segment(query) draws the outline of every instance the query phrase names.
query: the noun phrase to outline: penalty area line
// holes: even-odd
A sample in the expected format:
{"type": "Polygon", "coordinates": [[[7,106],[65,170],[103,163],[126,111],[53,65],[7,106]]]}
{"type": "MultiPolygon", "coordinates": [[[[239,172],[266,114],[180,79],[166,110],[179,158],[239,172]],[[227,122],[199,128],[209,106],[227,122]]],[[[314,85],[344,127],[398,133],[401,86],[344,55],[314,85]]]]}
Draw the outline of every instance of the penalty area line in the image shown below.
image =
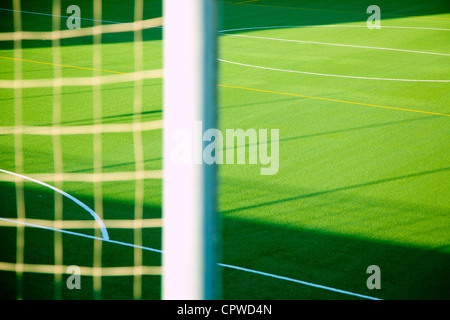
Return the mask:
{"type": "MultiPolygon", "coordinates": [[[[218,263],[217,265],[224,268],[232,269],[250,273],[285,281],[291,282],[315,288],[334,292],[336,293],[348,295],[370,300],[382,300],[382,299],[370,296],[360,294],[327,286],[316,284],[309,282],[300,280],[278,275],[242,267],[222,263],[218,263]]],[[[43,226],[0,217],[0,220],[14,224],[19,224],[31,227],[72,235],[105,242],[120,245],[144,250],[163,254],[163,251],[158,249],[142,246],[135,245],[130,243],[107,239],[61,229],[57,229],[43,226]]]]}
{"type": "Polygon", "coordinates": [[[70,235],[82,237],[94,240],[99,240],[104,242],[116,244],[145,250],[160,253],[163,251],[157,249],[140,246],[132,244],[125,242],[118,241],[107,238],[102,238],[81,233],[66,230],[62,229],[58,229],[44,226],[10,219],[0,217],[0,220],[10,223],[15,224],[20,224],[29,227],[37,228],[70,235]]]}
{"type": "Polygon", "coordinates": [[[382,300],[382,299],[370,296],[360,294],[327,286],[315,284],[313,283],[295,279],[287,277],[259,271],[254,270],[246,268],[225,264],[220,263],[219,265],[223,267],[237,270],[251,273],[260,275],[277,279],[296,283],[316,288],[330,291],[338,293],[343,294],[349,295],[365,299],[374,300],[382,300]]]}

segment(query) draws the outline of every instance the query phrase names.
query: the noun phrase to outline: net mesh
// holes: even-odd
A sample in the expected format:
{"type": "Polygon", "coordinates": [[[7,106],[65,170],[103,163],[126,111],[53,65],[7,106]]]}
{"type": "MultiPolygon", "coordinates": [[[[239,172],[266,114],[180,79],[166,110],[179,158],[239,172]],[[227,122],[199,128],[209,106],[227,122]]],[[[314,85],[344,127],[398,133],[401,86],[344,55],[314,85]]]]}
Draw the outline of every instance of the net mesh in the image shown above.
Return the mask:
{"type": "MultiPolygon", "coordinates": [[[[151,109],[145,97],[152,96],[151,106],[160,105],[160,69],[145,67],[159,63],[147,63],[144,30],[161,26],[162,18],[145,19],[144,0],[133,1],[132,23],[104,23],[103,18],[104,6],[126,6],[124,2],[82,1],[92,12],[91,26],[77,29],[66,29],[66,2],[59,0],[52,0],[50,13],[25,11],[20,0],[13,0],[12,8],[2,8],[1,13],[10,18],[5,20],[13,26],[13,31],[0,33],[0,41],[13,44],[12,50],[5,49],[0,60],[6,71],[0,82],[3,94],[2,107],[5,116],[0,125],[0,145],[2,149],[0,164],[0,186],[2,190],[0,222],[0,231],[3,249],[0,253],[0,280],[2,297],[19,299],[36,298],[56,299],[69,298],[140,298],[159,297],[159,278],[161,274],[159,245],[161,218],[157,201],[161,176],[158,139],[162,125],[159,111],[151,109]],[[105,63],[105,46],[110,54],[115,52],[114,44],[104,42],[104,35],[116,36],[125,33],[132,33],[132,40],[119,45],[127,54],[126,60],[133,71],[113,70],[124,66],[111,64],[111,58],[105,63]],[[90,48],[91,60],[89,68],[78,61],[76,53],[69,55],[63,39],[83,39],[83,45],[90,48]],[[44,15],[51,20],[51,31],[23,30],[24,20],[44,15]],[[51,43],[50,49],[35,43],[43,39],[51,43]],[[79,274],[81,288],[70,288],[79,274]],[[117,89],[116,95],[105,100],[106,94],[117,89]],[[72,273],[70,265],[76,265],[79,273],[72,273]],[[148,199],[145,195],[150,191],[157,193],[148,199]],[[104,116],[114,111],[122,115],[104,116]],[[151,293],[147,296],[143,288],[148,288],[151,293]],[[80,110],[73,110],[74,105],[80,106],[80,110]],[[82,95],[79,88],[87,88],[82,95]],[[67,64],[68,55],[73,63],[67,64]],[[75,69],[81,73],[73,76],[75,69]],[[146,282],[146,276],[153,278],[146,282]]],[[[160,55],[154,54],[152,58],[157,61],[160,55]]]]}

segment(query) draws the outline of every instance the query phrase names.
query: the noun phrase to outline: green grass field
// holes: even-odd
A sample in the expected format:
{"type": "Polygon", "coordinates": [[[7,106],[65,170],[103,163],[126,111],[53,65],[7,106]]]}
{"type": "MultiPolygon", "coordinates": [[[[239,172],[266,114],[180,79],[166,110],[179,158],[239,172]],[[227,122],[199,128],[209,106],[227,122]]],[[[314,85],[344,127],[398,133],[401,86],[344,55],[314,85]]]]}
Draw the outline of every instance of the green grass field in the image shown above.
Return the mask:
{"type": "MultiPolygon", "coordinates": [[[[229,299],[360,299],[354,296],[291,281],[293,279],[381,299],[450,299],[450,81],[450,7],[447,1],[379,1],[382,29],[370,30],[366,27],[368,1],[305,1],[285,0],[233,1],[220,1],[219,74],[219,111],[220,129],[280,129],[279,170],[275,176],[261,176],[258,165],[220,165],[219,170],[219,211],[221,218],[221,263],[277,276],[222,267],[222,298],[229,299]],[[369,265],[378,265],[381,271],[381,289],[369,290],[366,285],[369,265]]],[[[68,290],[65,285],[66,274],[56,288],[53,274],[25,272],[18,281],[14,272],[0,270],[0,297],[6,299],[55,299],[133,299],[133,276],[102,276],[101,297],[94,294],[92,276],[82,276],[82,290],[68,290]]],[[[61,122],[63,126],[126,123],[133,121],[133,82],[102,86],[102,118],[97,120],[93,114],[93,87],[63,87],[61,122]]],[[[132,133],[102,134],[102,172],[128,172],[136,169],[132,133]]],[[[105,35],[102,40],[102,74],[134,72],[133,33],[105,35]]],[[[102,183],[104,220],[134,220],[135,181],[102,183]]],[[[65,173],[94,173],[94,136],[89,135],[62,135],[62,156],[65,173]]],[[[63,77],[88,77],[94,74],[92,37],[62,40],[63,77]]],[[[51,135],[23,135],[24,175],[55,172],[53,142],[51,135]]],[[[53,77],[51,40],[24,41],[22,68],[24,79],[47,79],[53,77]]],[[[29,126],[50,126],[53,121],[53,88],[23,89],[23,124],[29,126]]],[[[27,226],[24,230],[24,264],[51,265],[55,263],[55,232],[27,226]]],[[[54,220],[54,191],[35,183],[24,182],[26,219],[54,220]]],[[[95,240],[63,233],[63,265],[92,266],[95,240]]],[[[23,30],[51,31],[51,1],[22,3],[23,30]]],[[[151,79],[144,82],[142,121],[162,120],[162,79],[151,79]]],[[[17,226],[0,219],[0,262],[15,263],[19,247],[17,226]]],[[[101,267],[133,266],[135,251],[132,247],[103,242],[101,267]]],[[[159,170],[162,166],[162,131],[143,132],[145,170],[159,170]]],[[[162,68],[162,31],[158,28],[144,31],[145,69],[162,68]]],[[[0,218],[15,219],[17,215],[15,184],[0,173],[0,218]]],[[[161,180],[145,180],[144,218],[161,218],[161,180]]],[[[109,1],[103,7],[103,20],[118,22],[133,21],[133,1],[109,1]]],[[[0,93],[0,129],[16,125],[14,90],[1,88],[0,93]]],[[[16,172],[15,136],[3,133],[0,137],[0,169],[16,172]]],[[[64,182],[62,189],[91,208],[95,207],[94,184],[86,182],[64,182]]],[[[13,42],[0,43],[0,80],[14,79],[13,42]]],[[[160,276],[143,276],[143,299],[160,299],[160,276]]],[[[86,212],[70,200],[64,199],[63,220],[93,220],[86,212]]],[[[161,228],[146,228],[142,231],[144,247],[161,249],[161,228]]],[[[108,227],[111,240],[134,244],[134,229],[108,227]]],[[[3,32],[14,31],[10,4],[0,9],[0,27],[3,32]]],[[[92,2],[86,0],[64,1],[62,9],[76,3],[82,10],[82,18],[92,19],[92,2]]],[[[161,16],[161,1],[145,1],[144,19],[161,16]]],[[[161,253],[142,250],[144,265],[161,266],[161,253]]],[[[91,236],[96,234],[93,229],[70,229],[91,236]]],[[[82,20],[82,27],[92,26],[92,20],[82,20]]]]}

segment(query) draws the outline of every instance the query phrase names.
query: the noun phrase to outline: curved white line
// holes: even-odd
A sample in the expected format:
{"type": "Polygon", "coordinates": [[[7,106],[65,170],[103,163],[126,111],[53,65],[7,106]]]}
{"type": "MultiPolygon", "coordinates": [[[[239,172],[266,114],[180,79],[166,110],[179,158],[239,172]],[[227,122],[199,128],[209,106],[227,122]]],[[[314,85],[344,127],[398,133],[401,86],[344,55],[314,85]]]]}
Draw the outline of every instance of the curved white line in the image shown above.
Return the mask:
{"type": "Polygon", "coordinates": [[[413,79],[398,79],[388,78],[366,77],[353,76],[339,75],[317,73],[301,71],[281,69],[276,68],[272,68],[247,64],[235,62],[222,59],[217,59],[222,62],[243,66],[255,68],[268,70],[275,71],[293,73],[313,75],[330,77],[345,78],[355,79],[374,80],[392,81],[415,82],[437,82],[446,83],[450,82],[450,80],[435,80],[413,79]]]}
{"type": "MultiPolygon", "coordinates": [[[[276,29],[289,28],[314,28],[312,27],[321,28],[327,28],[331,27],[332,28],[336,27],[347,28],[367,28],[367,25],[297,25],[295,26],[267,26],[257,27],[239,28],[223,30],[219,31],[220,32],[244,31],[251,30],[276,29]]],[[[404,29],[423,30],[446,31],[450,31],[450,29],[438,28],[417,27],[397,26],[381,26],[381,29],[385,28],[390,29],[404,29]]]]}
{"type": "MultiPolygon", "coordinates": [[[[450,54],[418,51],[389,48],[374,47],[338,44],[318,42],[297,40],[280,39],[274,38],[251,36],[244,35],[226,34],[226,32],[242,31],[261,30],[271,29],[292,28],[321,27],[334,27],[365,28],[368,26],[348,25],[300,25],[296,26],[275,26],[255,27],[221,30],[220,33],[229,36],[245,37],[261,39],[282,41],[291,42],[296,42],[316,44],[340,46],[361,48],[396,51],[414,53],[435,55],[450,56],[450,54]]],[[[401,79],[372,77],[366,77],[339,75],[318,73],[283,69],[266,67],[240,63],[222,59],[218,59],[219,61],[242,66],[275,71],[322,76],[354,79],[373,80],[394,81],[413,82],[436,82],[445,83],[450,82],[448,79],[429,80],[423,79],[401,79]]],[[[382,28],[412,29],[446,31],[450,31],[450,29],[427,28],[415,27],[387,26],[382,26],[382,28]]]]}
{"type": "Polygon", "coordinates": [[[328,45],[332,46],[351,47],[356,48],[373,49],[380,50],[395,51],[411,53],[426,54],[433,55],[450,56],[450,54],[420,51],[390,48],[378,47],[367,46],[353,45],[343,44],[331,43],[311,41],[298,40],[288,39],[284,39],[265,37],[252,36],[246,35],[232,34],[228,34],[224,34],[228,36],[239,37],[250,38],[267,40],[280,41],[288,42],[305,43],[311,44],[328,45]]]}
{"type": "MultiPolygon", "coordinates": [[[[217,265],[223,267],[242,271],[260,275],[277,279],[287,281],[325,290],[357,297],[372,300],[381,300],[381,299],[348,291],[326,286],[282,276],[277,275],[269,273],[241,267],[222,263],[218,263],[217,265]]],[[[120,245],[137,248],[148,251],[160,253],[164,252],[161,250],[148,247],[140,246],[124,242],[100,238],[93,236],[65,230],[51,228],[29,223],[21,222],[4,218],[0,218],[0,220],[6,221],[15,224],[21,224],[27,226],[34,227],[57,232],[88,238],[90,239],[103,241],[120,245]]]]}
{"type": "Polygon", "coordinates": [[[69,194],[55,187],[35,179],[19,174],[12,172],[6,170],[0,169],[0,173],[1,172],[25,179],[51,189],[60,194],[66,197],[74,202],[87,211],[93,216],[100,228],[102,233],[102,238],[105,240],[109,240],[109,236],[105,225],[101,218],[95,212],[82,202],[69,194]]]}

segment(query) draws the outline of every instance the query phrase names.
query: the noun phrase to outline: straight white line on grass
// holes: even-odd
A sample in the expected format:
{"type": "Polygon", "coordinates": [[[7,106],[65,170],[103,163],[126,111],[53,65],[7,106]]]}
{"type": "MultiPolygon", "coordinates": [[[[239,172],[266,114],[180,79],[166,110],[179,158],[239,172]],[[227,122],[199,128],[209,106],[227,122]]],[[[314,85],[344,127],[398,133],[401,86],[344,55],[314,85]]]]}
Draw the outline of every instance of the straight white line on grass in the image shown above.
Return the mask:
{"type": "MultiPolygon", "coordinates": [[[[343,28],[367,28],[367,25],[297,25],[295,26],[270,26],[254,27],[238,28],[223,30],[219,31],[222,32],[247,31],[257,30],[270,29],[296,28],[336,28],[334,27],[343,28]]],[[[446,31],[450,31],[450,29],[440,28],[419,27],[403,26],[381,26],[381,29],[385,28],[386,29],[408,29],[423,30],[446,31]]]]}
{"type": "Polygon", "coordinates": [[[24,222],[0,217],[0,220],[14,224],[19,224],[27,226],[56,232],[82,237],[94,240],[98,240],[110,243],[131,247],[145,250],[160,253],[163,251],[157,249],[140,246],[124,242],[109,239],[102,238],[81,233],[66,230],[62,229],[57,229],[40,225],[28,223],[24,222]]]}
{"type": "MultiPolygon", "coordinates": [[[[326,286],[316,284],[304,281],[286,277],[259,271],[227,264],[219,263],[218,265],[223,267],[261,275],[281,280],[288,281],[308,286],[339,293],[358,297],[373,300],[379,300],[381,299],[369,296],[355,293],[326,286]]],[[[136,246],[136,245],[124,242],[112,240],[107,237],[101,238],[80,233],[60,229],[56,229],[33,224],[11,220],[4,218],[0,218],[0,220],[16,224],[20,224],[32,227],[78,236],[87,238],[136,248],[159,253],[163,253],[162,250],[141,246],[136,246]]],[[[27,179],[49,187],[54,190],[63,194],[67,195],[76,200],[76,199],[58,189],[58,191],[53,187],[30,178],[22,176],[27,179]]],[[[49,14],[25,11],[19,11],[22,13],[49,16],[53,16],[55,15],[49,14]]],[[[450,30],[450,29],[422,28],[418,28],[410,27],[416,29],[445,30],[450,30]]],[[[105,20],[100,20],[101,22],[112,23],[125,23],[123,22],[109,21],[105,20]]],[[[236,29],[232,30],[226,30],[221,32],[227,32],[245,30],[243,29],[236,29]]],[[[99,21],[99,20],[84,18],[80,18],[81,20],[94,21],[99,21]]],[[[0,10],[15,12],[15,10],[0,8],[0,10]]],[[[62,18],[68,18],[68,16],[58,16],[62,18]]],[[[289,41],[291,40],[276,39],[282,41],[289,41]]],[[[364,27],[362,26],[351,26],[354,27],[364,27]]],[[[400,28],[410,28],[408,27],[397,27],[400,28]]],[[[230,61],[221,60],[228,63],[230,61]]],[[[321,27],[319,26],[309,26],[312,27],[321,27]]],[[[255,28],[247,28],[251,30],[255,28]]],[[[399,51],[406,51],[404,50],[396,50],[399,51]]],[[[0,169],[0,171],[6,172],[0,169]]]]}
{"type": "Polygon", "coordinates": [[[277,275],[245,268],[226,264],[219,263],[220,266],[232,269],[243,271],[260,275],[296,283],[316,288],[331,291],[338,293],[349,295],[361,298],[372,300],[383,300],[381,299],[348,291],[325,286],[312,283],[287,277],[277,275]]]}
{"type": "MultiPolygon", "coordinates": [[[[233,269],[250,273],[257,274],[263,276],[269,277],[280,280],[287,281],[307,286],[343,294],[371,300],[381,300],[381,299],[348,291],[335,288],[327,286],[320,285],[309,282],[304,281],[282,276],[241,267],[222,263],[218,263],[218,267],[219,266],[226,268],[233,269]]],[[[105,239],[80,233],[59,229],[52,228],[18,221],[0,217],[0,220],[12,223],[13,224],[19,224],[27,226],[73,235],[95,240],[98,240],[110,243],[131,247],[153,252],[160,253],[164,252],[161,250],[143,246],[138,246],[133,244],[109,239],[105,239]]]]}

